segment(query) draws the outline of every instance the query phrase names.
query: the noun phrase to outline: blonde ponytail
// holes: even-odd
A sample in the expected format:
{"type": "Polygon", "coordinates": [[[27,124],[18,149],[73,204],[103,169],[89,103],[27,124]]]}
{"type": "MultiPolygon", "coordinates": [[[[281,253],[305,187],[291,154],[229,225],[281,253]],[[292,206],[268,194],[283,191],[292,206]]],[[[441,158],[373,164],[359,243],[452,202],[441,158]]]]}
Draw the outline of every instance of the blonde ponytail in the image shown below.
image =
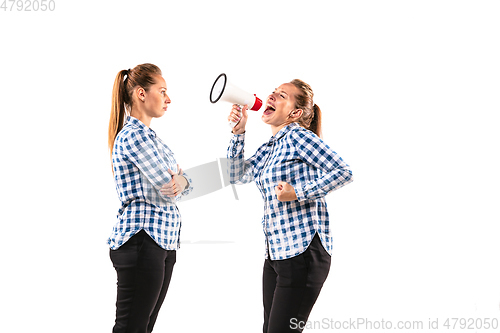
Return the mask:
{"type": "Polygon", "coordinates": [[[305,128],[313,132],[321,138],[321,110],[318,105],[314,104],[313,100],[314,94],[311,87],[303,81],[298,79],[295,79],[289,82],[299,89],[300,93],[295,96],[296,102],[295,108],[303,110],[302,116],[298,119],[298,123],[305,128]]]}
{"type": "Polygon", "coordinates": [[[148,91],[150,86],[156,83],[154,75],[162,75],[161,70],[155,65],[147,63],[139,65],[132,69],[126,70],[121,70],[117,75],[113,86],[111,111],[108,132],[108,148],[110,152],[110,156],[112,156],[114,142],[118,134],[123,127],[126,120],[132,109],[133,104],[132,95],[135,88],[140,87],[148,91]]]}

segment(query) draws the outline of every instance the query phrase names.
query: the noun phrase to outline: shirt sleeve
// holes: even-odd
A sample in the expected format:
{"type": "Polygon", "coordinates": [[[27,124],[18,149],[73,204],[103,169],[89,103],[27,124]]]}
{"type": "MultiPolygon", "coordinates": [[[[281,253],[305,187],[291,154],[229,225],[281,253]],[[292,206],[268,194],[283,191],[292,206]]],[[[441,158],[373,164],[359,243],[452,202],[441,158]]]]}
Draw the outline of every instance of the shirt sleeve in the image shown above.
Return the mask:
{"type": "Polygon", "coordinates": [[[231,184],[243,184],[250,183],[254,179],[255,165],[255,155],[251,158],[245,161],[244,156],[244,147],[245,133],[241,134],[233,134],[231,138],[230,143],[227,150],[228,166],[227,170],[229,171],[230,181],[231,184]]]}
{"type": "Polygon", "coordinates": [[[329,193],[342,187],[353,181],[352,172],[348,164],[346,164],[340,156],[335,152],[317,136],[313,133],[309,131],[305,131],[301,130],[292,132],[292,137],[295,142],[296,151],[302,160],[317,169],[321,170],[318,178],[308,182],[304,185],[295,189],[298,201],[311,200],[317,199],[325,196],[329,193]]]}
{"type": "Polygon", "coordinates": [[[187,182],[188,183],[186,186],[186,187],[176,198],[177,201],[181,199],[181,196],[184,196],[189,194],[193,189],[192,180],[189,176],[189,175],[183,172],[182,177],[183,175],[187,182]]]}
{"type": "Polygon", "coordinates": [[[163,185],[171,181],[171,177],[167,169],[171,169],[163,158],[152,140],[145,134],[133,131],[123,138],[122,150],[122,154],[138,168],[147,181],[155,190],[155,197],[158,196],[165,201],[172,202],[173,200],[167,196],[161,194],[160,190],[163,185]]]}
{"type": "MultiPolygon", "coordinates": [[[[163,153],[165,154],[165,158],[162,160],[169,162],[167,161],[171,161],[172,166],[169,168],[176,173],[178,173],[177,167],[177,163],[175,160],[173,152],[170,149],[159,137],[156,137],[156,140],[162,145],[163,149],[163,153]]],[[[187,195],[193,190],[192,180],[189,175],[183,172],[182,176],[186,179],[187,183],[187,184],[184,190],[175,197],[175,198],[178,202],[180,200],[182,196],[187,195]]]]}

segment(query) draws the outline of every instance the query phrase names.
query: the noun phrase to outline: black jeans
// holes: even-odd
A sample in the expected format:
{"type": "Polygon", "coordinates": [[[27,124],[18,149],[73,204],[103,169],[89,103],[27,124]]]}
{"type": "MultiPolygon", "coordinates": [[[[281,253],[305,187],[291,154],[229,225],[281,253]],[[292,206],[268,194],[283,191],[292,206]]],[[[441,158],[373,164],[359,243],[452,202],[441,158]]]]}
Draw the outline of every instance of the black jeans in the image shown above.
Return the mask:
{"type": "Polygon", "coordinates": [[[110,257],[117,274],[117,288],[116,319],[113,333],[151,333],[161,306],[165,298],[176,259],[176,250],[168,251],[161,248],[145,231],[141,230],[124,244],[116,250],[110,250],[110,257]]]}
{"type": "Polygon", "coordinates": [[[263,274],[263,292],[264,318],[263,333],[301,332],[300,327],[304,327],[315,302],[328,275],[331,263],[331,258],[322,245],[317,233],[308,248],[305,252],[295,257],[283,260],[265,260],[263,274]]]}

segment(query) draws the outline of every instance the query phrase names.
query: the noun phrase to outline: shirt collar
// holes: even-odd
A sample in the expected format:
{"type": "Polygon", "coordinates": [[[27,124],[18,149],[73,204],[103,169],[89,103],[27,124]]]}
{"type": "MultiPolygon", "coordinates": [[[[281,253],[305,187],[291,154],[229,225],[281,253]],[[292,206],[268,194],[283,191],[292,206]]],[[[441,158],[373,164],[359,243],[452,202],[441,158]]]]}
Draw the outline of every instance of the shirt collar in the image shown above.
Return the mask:
{"type": "Polygon", "coordinates": [[[132,116],[129,116],[127,120],[127,124],[129,124],[134,125],[138,127],[154,138],[156,138],[156,134],[154,130],[153,130],[147,126],[142,122],[138,119],[132,116]]]}
{"type": "Polygon", "coordinates": [[[291,130],[297,127],[301,127],[300,126],[298,123],[294,122],[283,127],[276,135],[272,136],[268,143],[268,145],[272,145],[274,142],[279,140],[280,139],[287,133],[291,130]]]}

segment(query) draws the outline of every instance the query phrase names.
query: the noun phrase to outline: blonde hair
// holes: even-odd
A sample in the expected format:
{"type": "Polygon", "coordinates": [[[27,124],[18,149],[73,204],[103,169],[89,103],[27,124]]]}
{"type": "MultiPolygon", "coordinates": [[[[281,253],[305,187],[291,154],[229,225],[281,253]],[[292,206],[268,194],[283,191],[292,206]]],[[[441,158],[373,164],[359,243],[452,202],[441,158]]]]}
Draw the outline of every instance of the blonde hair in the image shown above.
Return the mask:
{"type": "Polygon", "coordinates": [[[300,93],[295,96],[296,101],[295,108],[303,110],[303,113],[297,122],[303,127],[313,132],[321,138],[321,111],[319,107],[315,104],[313,100],[314,94],[312,88],[308,84],[303,81],[298,79],[295,79],[289,82],[299,89],[300,93]]]}
{"type": "Polygon", "coordinates": [[[147,63],[139,65],[132,69],[126,70],[121,70],[116,76],[112,93],[112,99],[111,112],[108,131],[108,146],[111,156],[116,137],[123,127],[127,117],[130,113],[133,104],[132,95],[135,87],[139,86],[148,91],[149,87],[157,82],[156,81],[153,75],[162,75],[161,70],[155,65],[147,63]]]}

